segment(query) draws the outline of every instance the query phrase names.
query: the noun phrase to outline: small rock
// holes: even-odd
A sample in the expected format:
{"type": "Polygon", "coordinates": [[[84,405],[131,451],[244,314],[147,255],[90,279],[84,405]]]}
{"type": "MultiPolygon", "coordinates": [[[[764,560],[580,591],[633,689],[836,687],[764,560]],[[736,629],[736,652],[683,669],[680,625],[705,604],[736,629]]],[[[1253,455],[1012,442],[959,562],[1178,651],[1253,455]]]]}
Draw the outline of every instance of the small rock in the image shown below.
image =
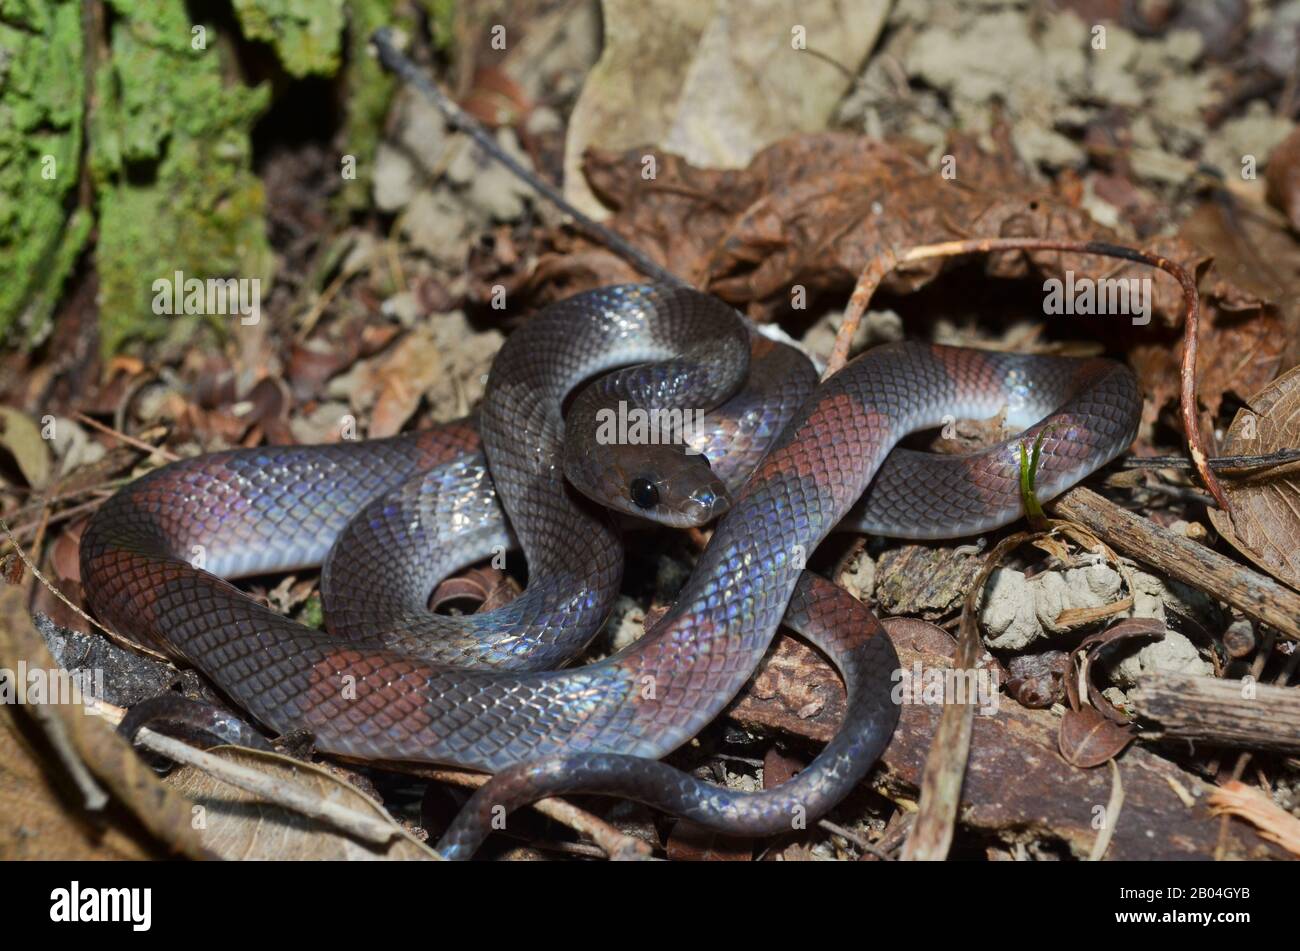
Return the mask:
{"type": "Polygon", "coordinates": [[[412,199],[402,220],[401,230],[411,243],[436,261],[452,266],[464,266],[466,239],[468,226],[463,208],[449,195],[441,191],[437,192],[420,191],[412,199]]]}
{"type": "Polygon", "coordinates": [[[312,412],[305,414],[294,414],[290,420],[290,428],[296,441],[301,444],[331,443],[340,441],[344,418],[350,415],[350,407],[344,402],[332,401],[320,404],[312,412]]]}
{"type": "Polygon", "coordinates": [[[394,295],[385,300],[381,306],[381,311],[384,315],[396,319],[403,327],[411,328],[420,316],[422,308],[414,293],[410,291],[405,291],[394,295]]]}
{"type": "MultiPolygon", "coordinates": [[[[1095,564],[1081,567],[1043,572],[1030,579],[1016,569],[1000,568],[994,571],[986,588],[980,620],[985,632],[985,645],[994,650],[1021,651],[1035,641],[1061,632],[1057,620],[1065,610],[1100,607],[1120,601],[1124,593],[1124,577],[1110,565],[1095,564]]],[[[1131,573],[1134,603],[1128,611],[1113,615],[1114,620],[1125,617],[1153,618],[1168,623],[1167,614],[1194,618],[1215,625],[1220,612],[1216,604],[1201,593],[1174,582],[1166,584],[1156,577],[1134,569],[1131,573]]]]}
{"type": "Polygon", "coordinates": [[[1176,631],[1168,630],[1162,640],[1148,644],[1129,656],[1108,663],[1103,659],[1101,664],[1103,674],[1110,677],[1119,685],[1126,688],[1134,686],[1142,674],[1158,671],[1206,676],[1213,675],[1213,665],[1202,658],[1196,648],[1187,637],[1176,631]]]}
{"type": "Polygon", "coordinates": [[[858,552],[852,561],[840,575],[839,582],[856,599],[864,602],[869,600],[874,589],[876,570],[875,562],[864,549],[858,552]]]}
{"type": "Polygon", "coordinates": [[[418,180],[415,166],[404,152],[382,141],[376,149],[373,183],[374,201],[379,210],[386,212],[396,212],[405,208],[415,195],[418,180]]]}

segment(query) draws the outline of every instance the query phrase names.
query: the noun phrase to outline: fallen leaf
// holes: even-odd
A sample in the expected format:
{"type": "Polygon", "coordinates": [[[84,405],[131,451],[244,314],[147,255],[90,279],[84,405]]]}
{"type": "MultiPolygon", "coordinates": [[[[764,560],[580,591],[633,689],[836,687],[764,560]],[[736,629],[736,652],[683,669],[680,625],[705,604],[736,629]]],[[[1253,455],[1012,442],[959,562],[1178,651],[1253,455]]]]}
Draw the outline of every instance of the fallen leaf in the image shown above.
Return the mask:
{"type": "Polygon", "coordinates": [[[23,413],[13,408],[0,406],[0,447],[12,455],[22,475],[33,489],[42,489],[47,485],[51,470],[50,447],[42,437],[40,427],[23,413]]]}
{"type": "MultiPolygon", "coordinates": [[[[1263,471],[1239,480],[1224,480],[1232,507],[1232,516],[1213,508],[1206,510],[1215,529],[1234,547],[1262,569],[1287,584],[1300,590],[1300,550],[1294,542],[1300,535],[1300,465],[1294,463],[1276,469],[1263,471]]],[[[1231,455],[1258,455],[1300,446],[1300,367],[1295,367],[1256,393],[1236,415],[1223,442],[1222,452],[1231,455]]]]}
{"type": "Polygon", "coordinates": [[[1286,230],[1268,216],[1229,199],[1203,202],[1183,223],[1178,234],[1215,258],[1201,290],[1210,296],[1202,318],[1202,337],[1198,363],[1199,394],[1212,415],[1217,413],[1221,395],[1229,389],[1242,398],[1259,389],[1282,369],[1300,361],[1300,246],[1286,230]]]}
{"type": "MultiPolygon", "coordinates": [[[[155,852],[155,845],[121,821],[120,809],[126,809],[156,841],[177,852],[196,858],[206,854],[190,823],[190,803],[166,787],[102,716],[89,715],[81,702],[64,703],[0,704],[0,826],[0,857],[58,858],[69,857],[134,857],[155,852]],[[91,813],[85,806],[89,786],[80,781],[76,790],[68,780],[74,769],[108,792],[107,808],[93,813],[109,827],[104,833],[104,851],[98,851],[91,813]],[[10,755],[16,747],[22,754],[10,755]]],[[[24,590],[3,584],[0,588],[0,668],[15,670],[24,662],[29,671],[60,671],[26,612],[24,590]]]]}
{"type": "MultiPolygon", "coordinates": [[[[847,133],[831,132],[790,137],[761,150],[743,170],[700,169],[664,149],[642,147],[621,151],[588,149],[581,166],[594,192],[617,212],[607,224],[684,279],[736,305],[760,321],[792,309],[797,288],[810,300],[820,295],[843,296],[868,263],[916,246],[952,240],[1014,236],[1136,243],[1094,221],[1085,210],[1066,203],[1049,190],[1010,177],[1002,161],[969,149],[953,179],[922,161],[916,144],[903,140],[886,142],[847,133]],[[656,176],[649,182],[641,174],[652,157],[656,176]]],[[[1184,308],[1181,287],[1169,274],[1136,263],[1099,256],[1036,251],[994,254],[983,259],[986,272],[996,277],[1049,277],[1067,280],[1069,272],[1096,278],[1150,279],[1151,312],[1167,329],[1181,325],[1184,308]]],[[[551,232],[528,282],[540,291],[539,275],[545,274],[549,292],[571,293],[589,286],[594,275],[628,270],[626,264],[593,267],[594,257],[617,257],[561,229],[551,232]],[[578,258],[570,270],[564,262],[578,258]]],[[[890,271],[880,286],[887,291],[909,293],[932,281],[947,263],[933,258],[890,271]]],[[[1157,238],[1143,246],[1199,275],[1209,258],[1180,238],[1157,238]]],[[[1225,282],[1215,290],[1239,306],[1254,298],[1225,282]]]]}
{"type": "Polygon", "coordinates": [[[394,825],[394,838],[385,846],[364,843],[319,820],[302,815],[223,782],[194,767],[186,765],[166,778],[166,784],[195,803],[196,829],[206,848],[225,858],[295,860],[346,859],[350,860],[381,859],[425,860],[437,858],[434,852],[395,823],[381,806],[352,786],[324,769],[283,756],[235,747],[216,747],[208,753],[306,789],[318,797],[394,825]]]}
{"type": "Polygon", "coordinates": [[[707,0],[695,4],[665,0],[603,0],[604,45],[600,60],[589,72],[568,124],[565,166],[566,196],[584,211],[602,218],[607,214],[579,172],[583,154],[591,146],[622,149],[650,142],[700,165],[729,168],[743,167],[758,150],[791,133],[824,129],[878,35],[890,7],[888,0],[867,0],[845,5],[828,0],[707,0]],[[766,29],[740,29],[742,23],[767,23],[766,29]]]}
{"type": "MultiPolygon", "coordinates": [[[[1108,647],[1128,641],[1144,639],[1162,639],[1167,629],[1162,621],[1150,618],[1127,618],[1085,638],[1070,654],[1070,666],[1064,684],[1067,701],[1072,711],[1087,709],[1079,693],[1080,679],[1086,684],[1089,701],[1094,709],[1117,725],[1126,726],[1130,719],[1106,698],[1091,679],[1091,667],[1108,647]]],[[[1062,736],[1066,729],[1062,724],[1062,736]]]]}
{"type": "Polygon", "coordinates": [[[1293,229],[1300,230],[1300,128],[1296,128],[1282,143],[1275,147],[1268,160],[1266,176],[1268,202],[1285,214],[1293,229]]]}
{"type": "Polygon", "coordinates": [[[140,859],[155,857],[156,851],[148,841],[140,841],[130,823],[124,824],[121,816],[111,812],[103,816],[99,827],[91,826],[79,812],[69,809],[64,798],[66,790],[43,761],[41,751],[33,746],[17,726],[17,708],[11,707],[0,713],[0,860],[34,859],[41,860],[140,859]]]}
{"type": "Polygon", "coordinates": [[[1093,707],[1085,707],[1078,710],[1067,710],[1062,718],[1059,736],[1060,751],[1065,760],[1073,766],[1080,768],[1091,768],[1102,764],[1118,755],[1133,740],[1133,734],[1129,729],[1111,721],[1093,707]]]}

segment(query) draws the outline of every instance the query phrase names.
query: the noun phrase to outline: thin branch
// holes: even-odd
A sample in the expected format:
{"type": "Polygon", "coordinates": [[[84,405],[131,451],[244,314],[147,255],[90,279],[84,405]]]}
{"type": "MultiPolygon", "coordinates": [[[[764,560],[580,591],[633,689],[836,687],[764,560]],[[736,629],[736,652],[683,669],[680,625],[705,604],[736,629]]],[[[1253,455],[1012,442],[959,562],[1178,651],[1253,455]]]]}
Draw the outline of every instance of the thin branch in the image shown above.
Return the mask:
{"type": "Polygon", "coordinates": [[[504,150],[486,128],[457,105],[404,54],[395,47],[390,28],[384,27],[373,33],[372,38],[382,64],[419,92],[436,107],[450,126],[469,136],[488,154],[570,217],[582,231],[617,254],[653,280],[670,285],[686,286],[686,282],[651,259],[642,251],[610,229],[591,218],[566,200],[557,188],[537,175],[504,150]]]}
{"type": "MultiPolygon", "coordinates": [[[[546,798],[531,804],[534,810],[588,837],[613,860],[640,860],[649,858],[651,854],[650,846],[642,840],[626,835],[605,821],[559,798],[546,798]]],[[[490,780],[491,776],[459,770],[433,769],[417,771],[418,775],[467,788],[476,789],[490,780]]]]}
{"type": "MultiPolygon", "coordinates": [[[[1210,467],[1215,472],[1222,472],[1226,469],[1233,470],[1277,469],[1281,466],[1300,461],[1300,450],[1279,450],[1256,456],[1212,456],[1209,461],[1210,467]]],[[[1196,464],[1187,456],[1126,456],[1118,462],[1121,469],[1196,469],[1196,464]]]]}
{"type": "Polygon", "coordinates": [[[1048,505],[1057,514],[1085,527],[1112,547],[1237,609],[1247,616],[1277,630],[1293,640],[1300,640],[1300,593],[1205,546],[1157,525],[1148,519],[1119,507],[1083,486],[1075,486],[1048,505]]]}
{"type": "Polygon", "coordinates": [[[167,462],[173,462],[178,461],[180,457],[166,449],[155,446],[107,426],[80,412],[73,413],[74,419],[151,455],[157,455],[167,462]]]}
{"type": "MultiPolygon", "coordinates": [[[[922,772],[920,794],[916,818],[904,845],[901,857],[904,861],[940,861],[946,858],[953,840],[960,803],[961,791],[970,753],[975,710],[971,696],[965,703],[947,702],[950,698],[946,697],[922,772]]],[[[1000,541],[989,553],[964,602],[953,670],[976,670],[983,647],[978,629],[977,610],[986,582],[1006,554],[1019,545],[1035,537],[1036,532],[1019,532],[1000,541]]]]}
{"type": "MultiPolygon", "coordinates": [[[[1214,471],[1233,470],[1269,469],[1300,460],[1300,448],[1278,450],[1270,453],[1257,455],[1232,455],[1212,457],[1207,461],[1214,471]]],[[[1166,455],[1149,457],[1127,456],[1118,461],[1118,467],[1124,469],[1157,469],[1161,468],[1184,469],[1196,468],[1194,462],[1187,456],[1166,455]]]]}

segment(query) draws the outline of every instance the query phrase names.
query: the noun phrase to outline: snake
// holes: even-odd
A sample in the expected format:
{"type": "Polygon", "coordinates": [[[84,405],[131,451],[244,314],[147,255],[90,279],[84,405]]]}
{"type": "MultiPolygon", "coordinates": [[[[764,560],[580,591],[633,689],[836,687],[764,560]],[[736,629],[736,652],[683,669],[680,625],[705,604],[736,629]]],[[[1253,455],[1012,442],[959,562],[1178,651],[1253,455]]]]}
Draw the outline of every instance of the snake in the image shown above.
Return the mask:
{"type": "Polygon", "coordinates": [[[242,710],[273,732],[307,731],[319,752],[362,761],[445,765],[495,774],[468,801],[437,845],[445,858],[470,858],[503,813],[545,796],[582,792],[627,796],[729,835],[782,833],[833,808],[871,769],[897,725],[897,655],[874,615],[845,591],[806,569],[809,557],[831,532],[845,525],[903,539],[952,538],[998,528],[1022,517],[1020,452],[1030,441],[1039,449],[1034,492],[1047,501],[1124,452],[1135,437],[1142,404],[1138,382],[1127,366],[1105,359],[1005,353],[906,341],[873,346],[820,383],[807,356],[763,336],[727,303],[686,287],[628,284],[586,291],[545,307],[508,335],[490,368],[482,402],[473,418],[394,437],[310,446],[269,446],[205,454],[164,465],[126,484],[96,511],[82,537],[80,559],[86,601],[103,623],[197,668],[242,710]],[[745,792],[709,783],[660,761],[715,719],[751,678],[783,622],[812,642],[840,670],[849,698],[841,729],[802,772],[771,789],[745,792]],[[632,515],[680,526],[715,525],[676,601],[638,640],[600,660],[567,667],[607,622],[623,580],[622,520],[632,515]],[[495,610],[459,617],[428,611],[428,592],[440,577],[517,545],[525,556],[528,580],[520,596],[495,610]],[[249,598],[227,579],[320,566],[325,629],[303,625],[249,598]],[[908,433],[1000,413],[1021,433],[974,453],[942,457],[897,446],[908,433]],[[654,439],[607,423],[657,411],[672,422],[654,439]]]}

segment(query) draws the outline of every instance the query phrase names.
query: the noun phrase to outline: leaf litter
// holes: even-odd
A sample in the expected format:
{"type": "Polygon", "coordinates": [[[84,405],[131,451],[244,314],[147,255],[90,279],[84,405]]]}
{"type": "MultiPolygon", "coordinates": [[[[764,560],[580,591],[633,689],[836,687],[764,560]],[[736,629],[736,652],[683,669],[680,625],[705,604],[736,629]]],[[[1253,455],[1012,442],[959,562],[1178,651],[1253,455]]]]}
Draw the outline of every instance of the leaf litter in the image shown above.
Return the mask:
{"type": "MultiPolygon", "coordinates": [[[[828,106],[788,127],[744,124],[744,89],[725,107],[741,117],[726,154],[694,152],[682,132],[715,120],[691,86],[690,66],[662,81],[683,83],[675,113],[622,122],[617,90],[646,68],[634,55],[601,59],[590,5],[581,16],[539,18],[507,54],[469,53],[455,68],[463,106],[490,124],[501,147],[605,211],[607,226],[680,277],[811,343],[818,328],[830,328],[862,268],[883,253],[944,241],[1007,236],[1102,240],[1161,253],[1198,275],[1203,302],[1199,419],[1217,455],[1257,455],[1298,445],[1287,416],[1300,341],[1295,285],[1296,132],[1272,66],[1288,56],[1262,28],[1181,11],[1172,23],[1107,22],[1107,55],[1091,55],[1082,2],[1037,15],[1017,5],[984,19],[971,1],[925,19],[914,4],[894,4],[869,55],[848,43],[820,81],[828,106]],[[1268,181],[1240,176],[1244,154],[1251,154],[1268,181]],[[990,34],[1007,55],[987,56],[990,34]]],[[[127,439],[185,455],[242,444],[339,440],[339,418],[353,414],[363,435],[384,435],[463,415],[477,401],[491,357],[511,326],[493,301],[504,292],[510,318],[587,287],[638,277],[623,259],[574,229],[405,90],[379,151],[373,198],[386,226],[360,224],[313,239],[323,220],[310,192],[268,196],[279,227],[305,235],[291,243],[294,268],[309,279],[275,289],[265,326],[201,353],[178,338],[103,365],[75,395],[50,402],[59,373],[7,355],[6,400],[19,433],[37,425],[48,408],[64,423],[78,410],[104,420],[117,437],[72,424],[79,445],[125,457],[136,474],[160,462],[127,439]]],[[[1107,857],[1208,856],[1223,848],[1201,802],[1207,759],[1132,740],[1123,719],[1121,665],[1097,664],[1086,686],[1097,723],[1069,733],[1050,658],[1039,674],[1020,662],[1121,635],[1102,618],[1002,651],[985,625],[988,670],[1047,678],[974,722],[958,844],[997,858],[1032,828],[1036,849],[1087,857],[1098,843],[1064,805],[1112,797],[1106,771],[1074,768],[1119,759],[1125,818],[1105,845],[1107,857]],[[1167,793],[1171,785],[1195,791],[1193,806],[1167,793]],[[1022,788],[1006,794],[1005,776],[1024,777],[1022,788]]],[[[929,333],[948,342],[1065,351],[1082,346],[1126,357],[1141,376],[1147,396],[1135,457],[1177,453],[1181,300],[1175,281],[1136,264],[1054,252],[1015,252],[953,266],[932,260],[891,272],[863,340],[929,333]],[[1077,277],[1151,279],[1151,322],[1131,326],[1095,317],[1043,322],[1043,282],[1077,277]]],[[[679,765],[731,763],[730,781],[770,784],[795,755],[833,734],[844,702],[839,681],[817,653],[784,634],[725,720],[745,734],[709,731],[679,765]]],[[[1295,586],[1294,554],[1281,545],[1299,508],[1292,469],[1224,475],[1234,505],[1231,522],[1209,507],[1184,469],[1143,470],[1112,493],[1156,522],[1216,545],[1220,535],[1261,569],[1295,586]]],[[[953,662],[952,628],[985,546],[911,546],[873,540],[855,558],[860,593],[875,605],[928,618],[888,622],[901,654],[942,669],[953,662]]],[[[832,817],[845,835],[818,829],[772,853],[788,860],[862,854],[914,806],[938,712],[908,704],[902,726],[869,784],[870,802],[852,801],[832,817]]],[[[16,492],[5,513],[40,502],[23,540],[39,541],[59,580],[76,592],[66,548],[87,514],[42,529],[40,513],[64,509],[48,479],[85,476],[93,459],[60,468],[27,438],[0,439],[0,477],[16,492]]],[[[1205,592],[1160,621],[1204,669],[1235,677],[1262,659],[1271,676],[1286,665],[1284,653],[1226,657],[1218,641],[1236,617],[1205,592]]],[[[358,848],[315,826],[259,806],[248,826],[215,850],[237,855],[289,830],[281,855],[358,848]]],[[[659,840],[671,858],[746,858],[765,854],[759,845],[704,840],[671,825],[659,840]]],[[[1040,585],[1082,570],[1041,555],[1004,568],[1040,585]]],[[[701,21],[682,31],[676,62],[702,64],[715,25],[701,21]]],[[[290,609],[310,592],[311,574],[260,589],[290,609]]],[[[1277,854],[1235,825],[1227,846],[1233,855],[1277,854]]],[[[191,775],[185,788],[233,808],[239,798],[191,775]]],[[[612,0],[603,6],[611,23],[640,13],[612,0]]],[[[1300,783],[1280,764],[1275,794],[1300,783]]],[[[985,615],[995,607],[996,583],[985,590],[985,615]]],[[[478,580],[450,592],[488,590],[478,580]]]]}

